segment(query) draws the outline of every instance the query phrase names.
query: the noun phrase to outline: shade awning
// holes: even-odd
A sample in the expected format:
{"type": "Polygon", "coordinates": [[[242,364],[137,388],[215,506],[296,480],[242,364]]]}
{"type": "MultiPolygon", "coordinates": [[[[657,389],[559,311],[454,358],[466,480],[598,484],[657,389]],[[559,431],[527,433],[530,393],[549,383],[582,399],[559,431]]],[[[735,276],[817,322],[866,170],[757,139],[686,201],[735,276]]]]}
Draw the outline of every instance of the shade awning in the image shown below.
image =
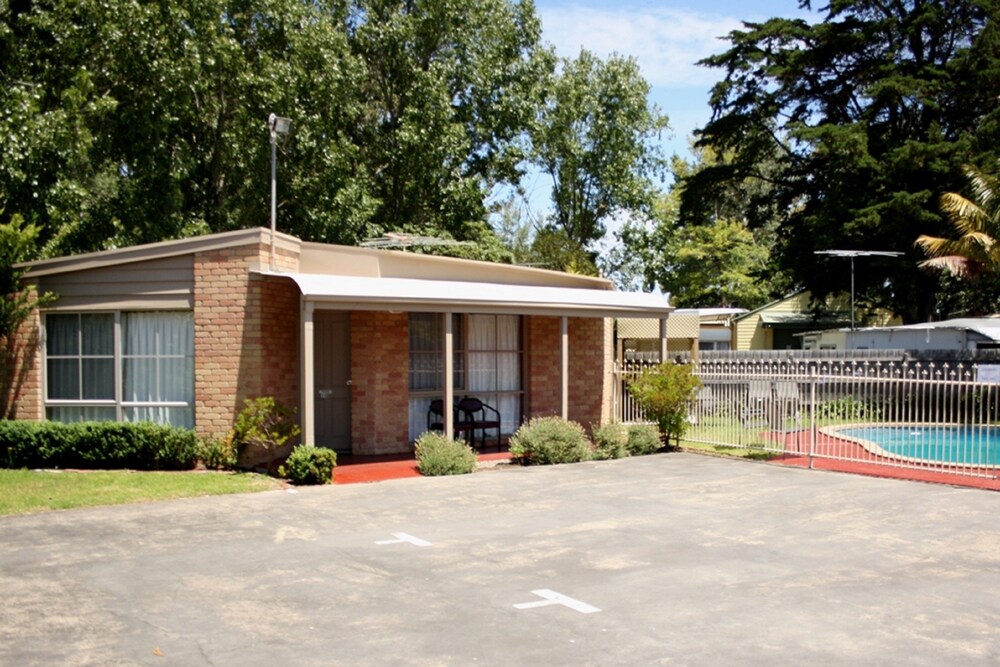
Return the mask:
{"type": "Polygon", "coordinates": [[[590,317],[643,317],[666,318],[674,309],[662,295],[592,289],[424,279],[366,277],[298,273],[267,273],[264,275],[288,278],[295,282],[305,299],[320,308],[326,306],[339,309],[482,313],[590,317]]]}

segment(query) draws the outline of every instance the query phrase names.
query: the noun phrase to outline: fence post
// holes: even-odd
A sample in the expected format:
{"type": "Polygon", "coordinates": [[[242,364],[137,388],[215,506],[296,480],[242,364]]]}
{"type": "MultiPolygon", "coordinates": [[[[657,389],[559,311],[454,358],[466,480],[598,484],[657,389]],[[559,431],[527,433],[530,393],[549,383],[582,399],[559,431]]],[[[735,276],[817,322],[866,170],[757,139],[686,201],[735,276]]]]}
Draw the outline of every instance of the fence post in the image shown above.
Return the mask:
{"type": "Polygon", "coordinates": [[[808,465],[809,469],[814,469],[814,460],[817,430],[816,415],[816,394],[817,374],[816,367],[810,368],[810,378],[809,385],[810,389],[809,416],[810,423],[809,436],[809,442],[808,465]]]}

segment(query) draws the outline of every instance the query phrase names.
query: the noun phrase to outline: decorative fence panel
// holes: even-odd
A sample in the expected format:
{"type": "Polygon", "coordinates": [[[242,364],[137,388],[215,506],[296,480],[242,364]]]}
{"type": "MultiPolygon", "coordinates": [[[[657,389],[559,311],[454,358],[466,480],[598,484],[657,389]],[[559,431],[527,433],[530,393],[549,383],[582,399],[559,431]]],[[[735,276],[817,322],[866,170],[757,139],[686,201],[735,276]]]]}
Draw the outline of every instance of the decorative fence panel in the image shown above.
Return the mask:
{"type": "MultiPolygon", "coordinates": [[[[903,354],[848,358],[776,355],[708,357],[695,363],[694,371],[703,383],[690,408],[686,442],[759,450],[763,457],[806,457],[811,467],[816,458],[996,478],[1000,467],[1000,364],[960,360],[934,361],[909,359],[903,354]]],[[[626,389],[629,379],[657,364],[631,361],[616,366],[616,413],[622,422],[643,421],[642,413],[626,389]]]]}

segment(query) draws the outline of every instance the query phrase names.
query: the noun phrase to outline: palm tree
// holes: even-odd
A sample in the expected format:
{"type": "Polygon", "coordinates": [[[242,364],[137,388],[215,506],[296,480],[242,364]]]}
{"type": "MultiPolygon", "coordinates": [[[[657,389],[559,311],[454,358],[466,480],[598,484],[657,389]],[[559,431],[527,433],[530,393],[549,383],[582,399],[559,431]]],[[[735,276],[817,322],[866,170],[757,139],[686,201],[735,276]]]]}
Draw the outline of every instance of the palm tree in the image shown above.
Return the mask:
{"type": "Polygon", "coordinates": [[[958,233],[958,238],[941,238],[922,235],[915,242],[930,258],[917,264],[922,268],[941,270],[962,279],[973,279],[986,273],[1000,273],[1000,193],[997,177],[972,167],[966,167],[966,173],[970,183],[971,200],[957,193],[945,193],[940,200],[941,210],[958,233]]]}

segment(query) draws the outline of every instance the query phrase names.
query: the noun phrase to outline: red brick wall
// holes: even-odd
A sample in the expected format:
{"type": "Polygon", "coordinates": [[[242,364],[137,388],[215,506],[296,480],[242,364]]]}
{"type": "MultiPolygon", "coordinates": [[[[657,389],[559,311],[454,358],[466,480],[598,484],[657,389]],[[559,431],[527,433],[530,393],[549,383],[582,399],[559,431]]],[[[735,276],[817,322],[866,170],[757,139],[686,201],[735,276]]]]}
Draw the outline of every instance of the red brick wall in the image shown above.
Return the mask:
{"type": "Polygon", "coordinates": [[[525,373],[526,385],[526,402],[524,420],[539,416],[559,415],[561,410],[560,379],[560,317],[528,317],[526,327],[527,333],[526,350],[527,368],[525,373]]]}
{"type": "Polygon", "coordinates": [[[352,421],[352,446],[354,453],[366,455],[402,452],[409,452],[408,433],[408,387],[409,347],[408,314],[402,313],[357,311],[351,313],[352,421]]]}
{"type": "MultiPolygon", "coordinates": [[[[43,419],[43,410],[40,325],[42,320],[37,308],[21,325],[14,337],[13,345],[7,346],[5,340],[1,354],[7,354],[6,365],[9,376],[3,379],[3,388],[6,393],[3,409],[3,416],[7,418],[36,420],[43,419]]],[[[38,296],[33,289],[29,297],[33,300],[38,296]]]]}
{"type": "MultiPolygon", "coordinates": [[[[610,409],[610,376],[612,353],[611,333],[609,320],[597,318],[569,318],[569,360],[568,367],[569,383],[568,418],[589,428],[608,421],[610,409]]],[[[529,317],[527,323],[527,367],[526,376],[528,400],[525,418],[561,414],[560,345],[560,317],[529,317]]]]}
{"type": "MultiPolygon", "coordinates": [[[[197,253],[194,262],[195,377],[196,425],[200,434],[221,435],[227,432],[246,398],[270,395],[289,406],[298,406],[298,333],[299,313],[297,288],[286,279],[261,277],[250,273],[251,265],[266,264],[269,257],[269,243],[197,253]]],[[[278,265],[292,264],[292,258],[278,254],[278,265]]]]}

